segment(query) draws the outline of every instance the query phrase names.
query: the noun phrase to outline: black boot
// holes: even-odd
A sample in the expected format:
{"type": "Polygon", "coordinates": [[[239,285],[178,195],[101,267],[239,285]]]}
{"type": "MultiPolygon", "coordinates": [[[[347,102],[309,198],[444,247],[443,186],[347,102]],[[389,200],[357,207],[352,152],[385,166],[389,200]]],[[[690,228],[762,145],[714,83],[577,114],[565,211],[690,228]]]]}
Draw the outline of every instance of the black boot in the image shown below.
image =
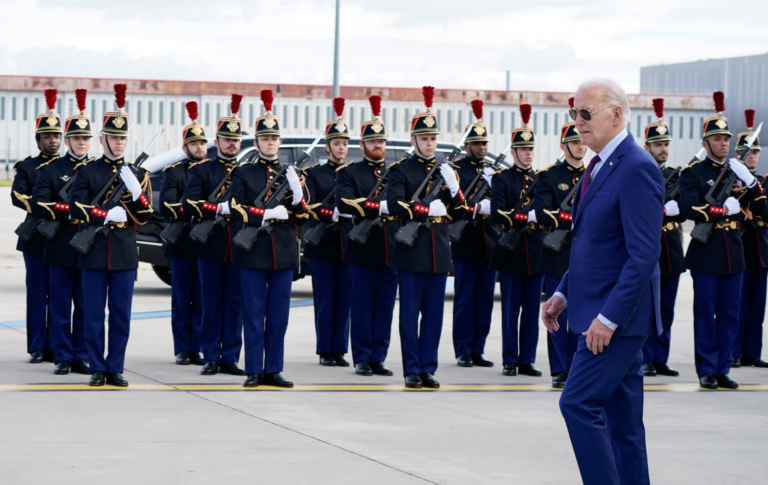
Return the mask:
{"type": "Polygon", "coordinates": [[[503,367],[502,374],[505,376],[515,376],[517,375],[517,371],[516,366],[515,364],[504,364],[503,367]]]}
{"type": "Polygon", "coordinates": [[[653,364],[649,362],[646,362],[642,364],[643,371],[643,375],[647,377],[652,377],[657,376],[657,372],[653,364]]]}
{"type": "Polygon", "coordinates": [[[421,373],[422,386],[427,388],[438,389],[440,388],[440,383],[434,378],[433,374],[429,373],[421,373]]]}
{"type": "Polygon", "coordinates": [[[665,363],[654,363],[653,365],[657,374],[664,376],[679,376],[679,371],[672,369],[665,363]]]}
{"type": "Polygon", "coordinates": [[[201,375],[213,375],[217,374],[219,366],[217,362],[213,361],[210,361],[205,363],[201,370],[201,375]]]}
{"type": "Polygon", "coordinates": [[[564,388],[567,378],[567,374],[564,372],[557,372],[552,377],[552,387],[555,388],[560,389],[564,388]]]}
{"type": "Polygon", "coordinates": [[[180,352],[175,355],[175,363],[178,365],[189,365],[190,363],[190,357],[188,353],[186,352],[180,352]]]}
{"type": "Polygon", "coordinates": [[[106,382],[105,376],[105,372],[97,371],[92,374],[90,379],[89,382],[89,386],[104,386],[106,382]]]}
{"type": "Polygon", "coordinates": [[[467,354],[462,354],[464,355],[459,355],[456,360],[457,360],[457,365],[461,367],[473,367],[473,364],[471,356],[467,354]]]}
{"type": "Polygon", "coordinates": [[[43,360],[43,351],[41,350],[36,350],[30,354],[29,361],[29,363],[41,363],[43,360]]]}
{"type": "Polygon", "coordinates": [[[713,374],[707,374],[700,376],[700,387],[707,389],[717,389],[718,385],[716,378],[713,374]]]}
{"type": "Polygon", "coordinates": [[[373,376],[373,371],[370,365],[367,361],[362,361],[355,364],[355,374],[363,376],[373,376]]]}
{"type": "Polygon", "coordinates": [[[286,388],[293,388],[294,386],[293,382],[287,380],[282,377],[280,372],[275,372],[277,373],[266,374],[263,380],[263,384],[275,387],[286,388]]]}
{"type": "Polygon", "coordinates": [[[57,363],[56,362],[54,370],[54,374],[59,375],[64,375],[69,374],[71,365],[71,363],[67,361],[61,361],[57,363]]]}
{"type": "Polygon", "coordinates": [[[107,373],[106,380],[108,384],[119,387],[128,387],[128,382],[121,373],[116,372],[114,373],[107,373]]]}
{"type": "Polygon", "coordinates": [[[333,353],[331,354],[334,360],[335,360],[336,366],[345,367],[349,367],[350,365],[348,361],[344,358],[344,353],[333,353]]]}
{"type": "Polygon", "coordinates": [[[245,387],[250,388],[257,387],[261,384],[263,383],[263,376],[258,374],[251,374],[253,375],[248,375],[246,380],[243,385],[245,387]]]}
{"type": "Polygon", "coordinates": [[[201,352],[193,352],[189,353],[190,363],[194,365],[204,365],[205,363],[203,355],[201,352]]]}
{"type": "Polygon", "coordinates": [[[538,370],[532,363],[528,363],[520,366],[518,366],[518,373],[522,375],[532,376],[537,377],[542,375],[541,371],[538,370]]]}
{"type": "Polygon", "coordinates": [[[241,376],[245,375],[245,370],[240,367],[237,362],[230,362],[226,363],[219,364],[219,372],[237,376],[241,376]]]}
{"type": "Polygon", "coordinates": [[[79,374],[92,374],[88,362],[85,360],[78,360],[73,363],[71,367],[71,372],[79,374]]]}
{"type": "Polygon", "coordinates": [[[493,367],[494,363],[484,358],[483,354],[473,354],[472,357],[472,361],[474,365],[474,366],[483,367],[493,367]]]}
{"type": "Polygon", "coordinates": [[[322,366],[336,366],[336,362],[333,358],[330,353],[323,353],[319,354],[319,364],[322,366]]]}
{"type": "Polygon", "coordinates": [[[728,374],[723,374],[716,377],[717,386],[722,388],[729,389],[737,389],[739,386],[735,381],[730,378],[728,374]]]}
{"type": "Polygon", "coordinates": [[[377,363],[371,363],[371,367],[373,374],[381,376],[392,376],[393,372],[385,366],[383,362],[379,362],[377,363]]]}
{"type": "Polygon", "coordinates": [[[405,376],[405,387],[407,388],[422,389],[422,380],[418,374],[409,374],[405,376]]]}

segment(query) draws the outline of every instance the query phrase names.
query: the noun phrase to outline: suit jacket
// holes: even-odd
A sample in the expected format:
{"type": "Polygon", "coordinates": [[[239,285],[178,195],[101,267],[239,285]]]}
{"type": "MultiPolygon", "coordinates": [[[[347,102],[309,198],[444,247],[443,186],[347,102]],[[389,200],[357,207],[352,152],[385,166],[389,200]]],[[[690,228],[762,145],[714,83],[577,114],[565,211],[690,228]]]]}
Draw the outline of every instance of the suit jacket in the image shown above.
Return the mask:
{"type": "Polygon", "coordinates": [[[639,336],[661,331],[658,258],[660,254],[659,238],[663,215],[663,180],[660,170],[652,157],[636,144],[629,133],[608,158],[594,177],[583,199],[575,201],[572,208],[574,228],[569,271],[564,276],[558,289],[568,300],[569,326],[578,334],[585,332],[599,313],[617,325],[614,336],[639,336]]]}

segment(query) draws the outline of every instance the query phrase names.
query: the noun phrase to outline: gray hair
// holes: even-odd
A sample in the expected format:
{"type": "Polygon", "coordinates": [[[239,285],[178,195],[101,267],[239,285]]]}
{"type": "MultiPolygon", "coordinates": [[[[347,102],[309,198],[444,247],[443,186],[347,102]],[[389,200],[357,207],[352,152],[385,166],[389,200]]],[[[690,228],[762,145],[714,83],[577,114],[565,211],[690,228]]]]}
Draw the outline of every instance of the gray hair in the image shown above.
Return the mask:
{"type": "Polygon", "coordinates": [[[578,90],[596,87],[600,87],[604,88],[604,97],[607,105],[621,106],[625,124],[630,120],[630,110],[627,96],[625,91],[622,86],[612,79],[604,78],[595,78],[582,83],[578,86],[578,90]]]}

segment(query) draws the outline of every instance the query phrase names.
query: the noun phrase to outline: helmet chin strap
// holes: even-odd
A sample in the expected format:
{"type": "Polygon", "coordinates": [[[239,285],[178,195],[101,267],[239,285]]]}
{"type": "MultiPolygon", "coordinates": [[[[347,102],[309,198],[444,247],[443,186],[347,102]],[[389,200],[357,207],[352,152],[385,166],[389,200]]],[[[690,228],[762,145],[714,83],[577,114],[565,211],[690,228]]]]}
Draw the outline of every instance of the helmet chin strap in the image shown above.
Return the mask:
{"type": "Polygon", "coordinates": [[[709,151],[708,155],[714,153],[714,151],[712,148],[708,136],[705,140],[709,149],[709,151]]]}
{"type": "Polygon", "coordinates": [[[566,143],[565,145],[568,152],[573,159],[581,161],[585,157],[578,157],[574,156],[570,148],[569,144],[566,143]]]}
{"type": "Polygon", "coordinates": [[[109,153],[109,158],[114,160],[115,159],[116,159],[114,152],[110,145],[108,135],[103,135],[105,136],[104,141],[105,139],[105,143],[109,149],[110,155],[109,153]]]}

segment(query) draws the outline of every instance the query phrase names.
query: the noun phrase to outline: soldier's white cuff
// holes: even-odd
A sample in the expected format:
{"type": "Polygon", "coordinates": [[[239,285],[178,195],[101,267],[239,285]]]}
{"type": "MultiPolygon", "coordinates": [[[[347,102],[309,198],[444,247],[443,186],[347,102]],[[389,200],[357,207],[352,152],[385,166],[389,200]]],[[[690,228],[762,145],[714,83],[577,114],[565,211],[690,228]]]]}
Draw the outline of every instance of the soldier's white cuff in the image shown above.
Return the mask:
{"type": "Polygon", "coordinates": [[[619,326],[618,325],[612,322],[605,317],[601,314],[599,314],[597,318],[602,323],[607,327],[611,329],[611,330],[615,330],[619,326]]]}
{"type": "Polygon", "coordinates": [[[553,296],[557,296],[558,297],[562,300],[565,307],[567,307],[567,299],[565,296],[565,295],[560,292],[556,291],[553,296]]]}

